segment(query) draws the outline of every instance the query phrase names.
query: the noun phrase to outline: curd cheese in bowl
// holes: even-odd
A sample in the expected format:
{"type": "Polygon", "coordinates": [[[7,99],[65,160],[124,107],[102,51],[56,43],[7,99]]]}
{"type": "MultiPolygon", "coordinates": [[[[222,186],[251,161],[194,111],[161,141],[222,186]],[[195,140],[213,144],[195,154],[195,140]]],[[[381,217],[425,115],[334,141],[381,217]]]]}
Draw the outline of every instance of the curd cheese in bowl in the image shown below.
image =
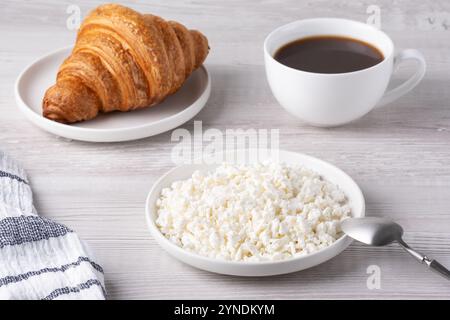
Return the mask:
{"type": "Polygon", "coordinates": [[[190,179],[175,182],[168,188],[163,189],[157,203],[157,216],[156,223],[163,235],[175,244],[194,253],[213,258],[237,261],[266,261],[286,259],[314,252],[328,246],[341,236],[340,221],[350,216],[351,211],[344,193],[335,185],[325,180],[317,173],[301,166],[293,166],[272,162],[262,164],[242,165],[223,164],[211,172],[204,174],[196,170],[190,179]]]}
{"type": "MultiPolygon", "coordinates": [[[[300,153],[278,150],[276,156],[267,155],[259,158],[259,162],[236,160],[232,163],[216,164],[206,161],[201,163],[180,165],[172,169],[156,181],[149,193],[146,203],[146,217],[150,232],[156,242],[173,257],[197,268],[217,273],[244,276],[267,276],[298,271],[315,266],[336,256],[353,241],[340,231],[340,222],[347,217],[363,217],[365,213],[365,204],[363,195],[357,184],[346,173],[326,162],[300,153]]],[[[243,159],[238,150],[222,153],[214,159],[243,159]]]]}

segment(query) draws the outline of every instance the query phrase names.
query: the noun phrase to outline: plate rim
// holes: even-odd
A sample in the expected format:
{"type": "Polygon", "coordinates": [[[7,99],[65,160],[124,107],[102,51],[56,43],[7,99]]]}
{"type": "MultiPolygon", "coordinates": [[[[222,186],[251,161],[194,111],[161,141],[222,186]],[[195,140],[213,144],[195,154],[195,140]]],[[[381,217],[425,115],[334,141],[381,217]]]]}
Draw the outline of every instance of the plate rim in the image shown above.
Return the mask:
{"type": "Polygon", "coordinates": [[[158,120],[149,124],[143,124],[131,127],[107,129],[103,128],[85,128],[57,122],[46,118],[34,111],[24,100],[21,94],[20,87],[25,76],[29,70],[42,61],[60,53],[71,50],[74,46],[67,46],[52,51],[41,56],[35,59],[22,70],[16,80],[14,86],[14,92],[16,103],[20,111],[25,115],[28,120],[42,129],[53,134],[75,140],[94,142],[114,142],[136,140],[156,135],[173,129],[188,121],[197,115],[205,106],[210,97],[211,89],[211,77],[204,63],[196,71],[201,70],[206,78],[206,83],[201,93],[194,102],[188,105],[181,111],[168,117],[158,120]],[[142,132],[139,134],[136,132],[167,124],[167,129],[159,129],[151,133],[146,133],[142,132]],[[114,137],[114,135],[133,135],[133,137],[114,137]],[[91,135],[97,135],[100,134],[104,137],[94,137],[91,135]],[[112,135],[108,138],[104,135],[112,135]]]}
{"type": "MultiPolygon", "coordinates": [[[[182,164],[174,167],[167,171],[155,181],[147,195],[145,203],[145,218],[147,225],[147,229],[152,237],[159,245],[163,249],[171,256],[182,262],[203,270],[214,272],[197,266],[184,260],[182,256],[209,264],[233,267],[241,267],[245,268],[263,266],[278,266],[292,264],[304,260],[311,260],[333,249],[338,250],[337,254],[332,254],[330,258],[325,259],[324,261],[305,268],[298,268],[293,272],[300,271],[314,267],[332,259],[342,253],[354,240],[344,233],[340,238],[327,247],[306,255],[281,260],[271,261],[242,261],[222,260],[201,255],[184,249],[173,243],[162,234],[156,225],[155,219],[151,218],[150,201],[152,196],[156,191],[157,188],[166,177],[182,167],[191,165],[189,164],[182,164]],[[180,254],[180,256],[175,255],[174,252],[180,254]]],[[[366,204],[364,195],[360,187],[352,177],[340,168],[329,162],[304,153],[282,149],[278,149],[279,154],[283,153],[288,154],[295,154],[307,159],[326,165],[345,177],[353,186],[357,192],[357,197],[361,200],[360,217],[366,217],[366,204]]],[[[218,152],[224,154],[231,152],[235,153],[245,151],[250,149],[239,149],[237,150],[227,150],[218,152]]],[[[289,273],[291,272],[275,272],[261,276],[269,276],[289,273]]],[[[217,272],[218,273],[228,275],[240,275],[235,273],[217,272]]],[[[202,163],[199,165],[206,165],[202,163]]],[[[317,172],[321,175],[323,173],[317,172]]]]}

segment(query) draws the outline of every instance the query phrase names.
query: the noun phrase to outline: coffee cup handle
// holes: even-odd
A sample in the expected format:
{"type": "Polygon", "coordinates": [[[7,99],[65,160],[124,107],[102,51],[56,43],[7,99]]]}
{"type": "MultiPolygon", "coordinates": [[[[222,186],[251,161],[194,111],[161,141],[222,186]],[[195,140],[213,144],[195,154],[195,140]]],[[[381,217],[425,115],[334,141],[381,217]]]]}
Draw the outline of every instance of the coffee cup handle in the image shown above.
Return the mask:
{"type": "Polygon", "coordinates": [[[415,73],[407,80],[398,86],[386,92],[379,102],[375,107],[381,107],[392,102],[396,100],[410,91],[421,81],[425,74],[426,70],[426,64],[425,60],[423,56],[418,50],[412,49],[405,49],[399,53],[395,56],[394,61],[393,72],[395,72],[398,68],[401,63],[408,60],[415,60],[417,63],[417,69],[415,73]]]}

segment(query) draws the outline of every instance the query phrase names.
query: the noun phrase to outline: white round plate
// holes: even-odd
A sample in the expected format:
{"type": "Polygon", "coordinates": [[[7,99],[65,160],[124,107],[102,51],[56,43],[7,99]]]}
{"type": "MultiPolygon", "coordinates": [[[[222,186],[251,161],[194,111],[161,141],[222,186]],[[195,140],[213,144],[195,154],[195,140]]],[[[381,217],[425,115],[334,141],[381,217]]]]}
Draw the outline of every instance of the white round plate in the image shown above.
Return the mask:
{"type": "MultiPolygon", "coordinates": [[[[203,270],[222,274],[244,276],[266,276],[289,273],[312,267],[331,259],[343,251],[352,241],[348,236],[343,235],[331,245],[314,253],[303,256],[280,261],[266,262],[238,262],[215,259],[202,256],[185,250],[168,240],[159,230],[155,223],[156,215],[156,201],[159,197],[162,189],[169,186],[175,181],[189,179],[195,170],[207,172],[215,169],[218,165],[210,164],[192,164],[178,166],[163,175],[153,186],[147,197],[145,210],[147,223],[151,234],[161,247],[174,257],[183,262],[203,270]]],[[[347,196],[353,217],[363,217],[365,213],[365,200],[360,189],[350,176],[331,164],[304,154],[280,150],[277,157],[271,156],[259,157],[259,161],[270,159],[288,164],[298,164],[315,171],[325,179],[337,185],[347,196]]],[[[244,150],[232,151],[234,157],[239,152],[244,150]]],[[[228,157],[218,157],[222,159],[231,159],[228,157]]],[[[246,157],[236,157],[241,160],[246,157]]],[[[238,160],[237,164],[243,162],[238,160]]]]}
{"type": "Polygon", "coordinates": [[[30,65],[21,73],[16,82],[15,89],[16,101],[20,109],[30,121],[39,127],[54,134],[71,139],[95,142],[109,142],[133,140],[152,136],[173,129],[191,119],[205,106],[210,94],[210,76],[204,66],[195,71],[186,81],[180,90],[167,98],[161,103],[155,106],[129,112],[116,112],[100,115],[93,120],[67,125],[50,120],[42,116],[42,100],[46,90],[55,83],[57,71],[64,59],[70,55],[71,47],[67,47],[56,51],[38,59],[30,65]]]}

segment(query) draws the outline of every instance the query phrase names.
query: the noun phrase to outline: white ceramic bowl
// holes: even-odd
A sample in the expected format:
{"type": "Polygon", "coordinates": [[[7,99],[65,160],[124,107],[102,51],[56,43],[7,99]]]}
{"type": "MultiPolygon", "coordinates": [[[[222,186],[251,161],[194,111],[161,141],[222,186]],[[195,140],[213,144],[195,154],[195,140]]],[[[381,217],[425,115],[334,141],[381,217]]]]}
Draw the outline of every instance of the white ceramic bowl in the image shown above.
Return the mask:
{"type": "Polygon", "coordinates": [[[110,142],[134,140],[151,136],[176,128],[194,117],[205,105],[210,95],[211,83],[207,69],[203,66],[191,74],[181,89],[156,106],[128,112],[114,112],[100,115],[94,119],[69,125],[56,122],[42,116],[42,100],[45,92],[55,81],[58,68],[66,57],[70,55],[71,47],[58,50],[38,59],[28,66],[18,77],[15,87],[15,97],[19,108],[30,121],[42,129],[57,135],[71,139],[94,142],[110,142]]]}
{"type": "MultiPolygon", "coordinates": [[[[267,276],[288,273],[298,271],[315,266],[332,258],[344,250],[353,241],[345,235],[328,247],[311,254],[300,257],[280,261],[268,262],[237,262],[221,260],[205,257],[185,250],[169,241],[159,230],[155,223],[156,215],[156,201],[159,197],[162,189],[171,185],[174,181],[188,179],[196,169],[205,172],[213,170],[219,165],[211,164],[194,164],[190,165],[182,165],[174,168],[161,177],[154,185],[147,197],[145,213],[150,232],[155,240],[171,255],[181,261],[197,268],[221,274],[244,276],[267,276]]],[[[365,203],[363,195],[357,184],[345,173],[331,164],[304,154],[280,150],[278,154],[278,160],[287,164],[298,164],[311,169],[318,173],[325,179],[339,186],[348,198],[353,217],[363,217],[365,213],[365,203]]],[[[259,158],[260,161],[271,157],[259,158]]]]}

